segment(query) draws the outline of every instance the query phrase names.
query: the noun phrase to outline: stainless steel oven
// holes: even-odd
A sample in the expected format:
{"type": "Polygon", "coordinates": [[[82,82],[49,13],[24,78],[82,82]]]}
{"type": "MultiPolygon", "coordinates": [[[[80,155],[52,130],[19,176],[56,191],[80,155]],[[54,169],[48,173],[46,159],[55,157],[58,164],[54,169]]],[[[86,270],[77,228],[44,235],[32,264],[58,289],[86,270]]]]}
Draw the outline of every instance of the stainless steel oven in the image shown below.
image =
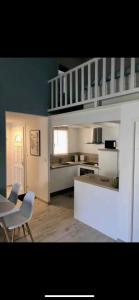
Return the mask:
{"type": "Polygon", "coordinates": [[[94,174],[95,173],[94,170],[90,169],[92,170],[86,168],[80,167],[80,176],[88,174],[94,174]]]}

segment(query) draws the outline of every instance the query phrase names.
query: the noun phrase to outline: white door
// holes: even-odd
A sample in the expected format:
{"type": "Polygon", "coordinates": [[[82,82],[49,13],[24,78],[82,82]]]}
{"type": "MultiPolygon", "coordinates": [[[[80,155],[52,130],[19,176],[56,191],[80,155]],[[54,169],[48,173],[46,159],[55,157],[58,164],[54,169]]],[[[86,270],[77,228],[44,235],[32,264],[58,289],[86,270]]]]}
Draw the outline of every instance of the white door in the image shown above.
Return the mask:
{"type": "Polygon", "coordinates": [[[23,126],[19,126],[17,127],[13,127],[12,132],[12,139],[13,157],[13,168],[12,172],[13,176],[13,185],[15,182],[19,182],[21,184],[20,193],[21,194],[25,192],[25,191],[24,166],[24,130],[23,126]]]}
{"type": "Polygon", "coordinates": [[[139,242],[139,122],[136,122],[135,131],[135,151],[134,168],[134,193],[133,210],[133,242],[139,242]]]}

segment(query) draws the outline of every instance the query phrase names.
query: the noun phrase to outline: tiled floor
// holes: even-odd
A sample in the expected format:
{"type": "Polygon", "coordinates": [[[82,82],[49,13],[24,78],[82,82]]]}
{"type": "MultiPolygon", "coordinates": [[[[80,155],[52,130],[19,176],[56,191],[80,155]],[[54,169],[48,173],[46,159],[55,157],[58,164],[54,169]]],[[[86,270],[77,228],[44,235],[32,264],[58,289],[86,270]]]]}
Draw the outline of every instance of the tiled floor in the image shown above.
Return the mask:
{"type": "MultiPolygon", "coordinates": [[[[51,198],[51,204],[49,205],[35,198],[35,203],[33,215],[32,219],[30,222],[30,226],[35,242],[115,242],[115,241],[94,229],[78,221],[73,218],[73,192],[69,192],[62,194],[58,195],[51,198]]],[[[29,236],[25,237],[23,235],[22,228],[20,231],[20,236],[18,236],[18,240],[15,242],[25,242],[30,241],[29,236]]],[[[2,229],[0,232],[0,239],[2,242],[3,236],[2,229]]],[[[21,202],[19,200],[18,205],[21,205],[21,202]]]]}

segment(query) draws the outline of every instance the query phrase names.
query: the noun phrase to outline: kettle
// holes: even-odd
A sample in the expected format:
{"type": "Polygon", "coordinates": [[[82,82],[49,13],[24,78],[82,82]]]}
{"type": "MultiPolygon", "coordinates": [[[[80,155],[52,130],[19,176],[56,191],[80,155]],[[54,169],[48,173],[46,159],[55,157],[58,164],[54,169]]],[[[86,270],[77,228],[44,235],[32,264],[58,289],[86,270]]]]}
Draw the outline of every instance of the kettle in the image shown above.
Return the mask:
{"type": "Polygon", "coordinates": [[[74,155],[74,161],[77,162],[78,162],[78,155],[74,155]]]}
{"type": "Polygon", "coordinates": [[[80,155],[80,161],[84,161],[84,155],[80,155]]]}

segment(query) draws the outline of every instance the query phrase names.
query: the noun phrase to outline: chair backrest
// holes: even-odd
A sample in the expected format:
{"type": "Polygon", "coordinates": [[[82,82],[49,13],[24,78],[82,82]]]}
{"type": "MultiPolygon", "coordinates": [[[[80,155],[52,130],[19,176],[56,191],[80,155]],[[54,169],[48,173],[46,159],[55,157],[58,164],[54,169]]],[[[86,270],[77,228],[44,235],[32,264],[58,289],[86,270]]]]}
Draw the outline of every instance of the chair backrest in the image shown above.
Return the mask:
{"type": "Polygon", "coordinates": [[[22,204],[20,208],[20,211],[23,216],[27,218],[27,220],[31,219],[33,210],[35,196],[34,192],[30,192],[32,191],[28,192],[27,192],[23,200],[22,204]]]}
{"type": "Polygon", "coordinates": [[[22,184],[16,183],[15,183],[12,188],[11,192],[8,198],[8,200],[9,200],[15,204],[16,205],[18,199],[18,195],[21,185],[22,184]]]}

